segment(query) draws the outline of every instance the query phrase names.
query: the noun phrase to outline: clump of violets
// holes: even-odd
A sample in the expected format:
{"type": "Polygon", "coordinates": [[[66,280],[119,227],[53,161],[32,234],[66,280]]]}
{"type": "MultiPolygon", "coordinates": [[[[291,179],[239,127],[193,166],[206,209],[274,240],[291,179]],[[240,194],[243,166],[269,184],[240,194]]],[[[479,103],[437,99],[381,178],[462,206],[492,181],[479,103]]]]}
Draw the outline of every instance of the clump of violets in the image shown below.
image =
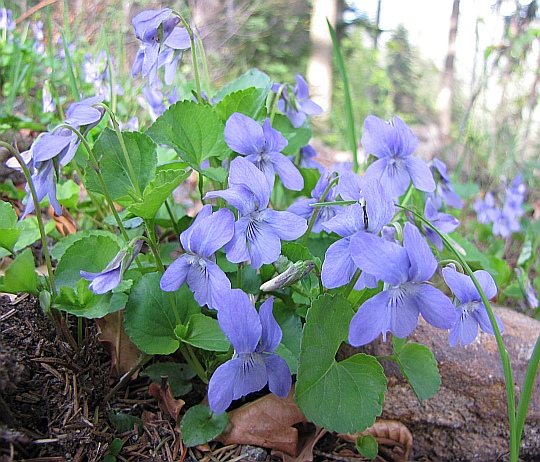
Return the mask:
{"type": "Polygon", "coordinates": [[[96,294],[104,294],[119,286],[123,279],[125,273],[142,248],[143,240],[137,240],[120,251],[102,271],[98,273],[94,273],[81,270],[80,274],[83,279],[91,281],[88,288],[96,294]]]}
{"type": "Polygon", "coordinates": [[[146,10],[136,15],[132,21],[136,37],[141,41],[140,45],[132,67],[132,78],[140,73],[148,78],[148,82],[151,87],[155,86],[158,80],[157,73],[159,68],[164,67],[165,73],[165,81],[167,85],[171,84],[177,67],[180,55],[178,51],[190,48],[190,39],[188,31],[184,28],[179,26],[180,18],[172,14],[172,10],[168,8],[160,10],[146,10]]]}
{"type": "Polygon", "coordinates": [[[233,358],[218,367],[210,379],[208,390],[209,405],[212,411],[217,414],[225,412],[233,401],[249,394],[261,390],[267,383],[271,392],[284,399],[290,391],[292,382],[290,370],[285,360],[275,353],[281,341],[282,332],[272,313],[273,305],[273,296],[264,302],[257,313],[246,294],[238,288],[223,293],[220,298],[218,317],[219,326],[226,335],[234,349],[233,358]]]}
{"type": "Polygon", "coordinates": [[[39,20],[34,23],[29,24],[34,36],[34,44],[33,49],[37,54],[42,55],[45,53],[45,46],[43,42],[44,41],[43,22],[39,20]]]}
{"type": "Polygon", "coordinates": [[[370,233],[357,233],[351,239],[352,258],[358,268],[385,282],[384,290],[362,304],[351,321],[349,333],[349,343],[356,347],[368,344],[382,334],[385,341],[387,331],[400,338],[406,338],[417,326],[420,313],[426,321],[435,327],[448,330],[454,327],[457,317],[455,307],[447,296],[438,289],[428,284],[437,267],[437,261],[416,227],[406,222],[403,232],[403,246],[386,240],[370,233]]]}
{"type": "Polygon", "coordinates": [[[270,264],[277,260],[281,251],[281,239],[290,241],[298,238],[306,232],[307,228],[306,220],[290,212],[273,210],[268,207],[271,193],[271,188],[266,179],[265,175],[253,164],[242,157],[237,157],[231,162],[228,181],[229,189],[206,193],[205,199],[221,197],[238,210],[238,218],[234,226],[234,236],[224,247],[227,259],[234,263],[241,263],[251,260],[251,266],[256,269],[260,268],[263,264],[270,264]]]}
{"type": "Polygon", "coordinates": [[[506,190],[504,202],[502,207],[497,207],[496,200],[494,196],[491,192],[487,192],[483,200],[476,200],[473,206],[477,214],[477,218],[480,223],[486,224],[493,223],[493,227],[492,231],[494,235],[498,235],[504,238],[508,238],[513,232],[520,232],[520,227],[519,218],[524,215],[523,205],[526,191],[526,187],[522,180],[521,174],[519,173],[506,190]]]}
{"type": "MultiPolygon", "coordinates": [[[[450,329],[449,342],[450,346],[454,347],[459,343],[464,346],[472,343],[476,338],[478,334],[478,326],[480,326],[484,332],[494,335],[494,330],[492,326],[485,306],[478,290],[469,276],[460,273],[450,266],[443,269],[443,276],[446,283],[461,304],[457,306],[458,316],[454,324],[450,329]]],[[[497,292],[497,288],[492,276],[486,271],[480,270],[474,272],[474,275],[480,285],[488,300],[496,296],[497,292]]],[[[502,334],[503,326],[501,321],[495,314],[495,319],[502,334]]]]}
{"type": "Polygon", "coordinates": [[[361,141],[365,151],[378,159],[368,167],[364,175],[366,179],[374,178],[379,180],[395,200],[406,192],[411,182],[418,189],[429,193],[434,191],[436,187],[431,171],[425,161],[412,155],[418,146],[418,139],[409,128],[398,116],[394,116],[392,124],[375,116],[371,115],[364,120],[364,130],[361,141]]]}
{"type": "Polygon", "coordinates": [[[273,188],[276,172],[286,188],[299,191],[303,188],[304,182],[301,174],[288,157],[280,152],[289,144],[282,134],[271,126],[269,117],[266,119],[262,126],[254,120],[240,113],[233,113],[226,122],[224,133],[226,143],[230,149],[244,156],[263,172],[271,189],[273,188]]]}
{"type": "MultiPolygon", "coordinates": [[[[296,86],[284,86],[281,93],[281,96],[278,102],[278,109],[287,116],[294,128],[298,128],[303,126],[308,116],[318,115],[323,112],[322,108],[316,103],[309,99],[309,88],[307,83],[301,75],[296,74],[296,86]]],[[[278,92],[282,85],[278,84],[274,84],[272,88],[273,92],[278,92]]]]}
{"type": "Polygon", "coordinates": [[[178,290],[185,281],[193,292],[195,300],[202,306],[206,305],[210,308],[216,308],[220,297],[231,288],[230,281],[216,263],[215,252],[225,245],[232,239],[234,232],[234,215],[229,209],[221,209],[212,214],[212,205],[205,205],[198,214],[192,225],[180,235],[180,240],[185,253],[168,267],[161,279],[160,285],[163,290],[169,292],[178,290]]]}
{"type": "MultiPolygon", "coordinates": [[[[83,64],[83,70],[85,82],[93,84],[95,95],[102,95],[106,101],[109,101],[111,96],[109,61],[105,50],[101,50],[95,59],[89,53],[85,57],[85,61],[83,64]]],[[[124,88],[118,83],[115,82],[114,93],[118,95],[124,95],[124,88]]],[[[114,67],[114,62],[112,58],[110,58],[110,62],[114,67]]],[[[113,68],[112,72],[116,74],[116,69],[113,68]]]]}

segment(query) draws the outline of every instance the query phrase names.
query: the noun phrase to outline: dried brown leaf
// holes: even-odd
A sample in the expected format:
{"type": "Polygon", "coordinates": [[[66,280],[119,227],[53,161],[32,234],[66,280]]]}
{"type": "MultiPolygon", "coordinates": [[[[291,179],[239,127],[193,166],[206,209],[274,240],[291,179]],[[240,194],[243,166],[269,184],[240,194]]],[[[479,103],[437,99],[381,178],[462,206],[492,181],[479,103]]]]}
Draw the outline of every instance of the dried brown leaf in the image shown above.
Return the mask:
{"type": "Polygon", "coordinates": [[[314,458],[313,450],[316,444],[328,431],[319,427],[318,427],[311,423],[307,423],[304,430],[300,429],[299,432],[299,446],[298,455],[292,456],[284,452],[276,450],[272,451],[272,455],[281,457],[284,462],[312,462],[314,458]]]}
{"type": "MultiPolygon", "coordinates": [[[[114,313],[111,313],[100,319],[95,319],[99,331],[99,335],[98,339],[108,351],[111,357],[111,376],[119,378],[136,365],[137,361],[141,354],[140,350],[136,346],[129,338],[126,333],[123,326],[123,309],[114,313]]],[[[137,376],[136,372],[132,377],[134,380],[137,376]]]]}
{"type": "Polygon", "coordinates": [[[65,208],[62,209],[62,215],[60,216],[55,215],[52,206],[49,206],[48,212],[54,221],[56,226],[57,231],[63,236],[67,236],[69,234],[75,234],[77,231],[77,226],[75,221],[73,218],[65,208]]]}
{"type": "Polygon", "coordinates": [[[299,443],[298,430],[292,426],[298,423],[306,422],[306,418],[293,400],[294,389],[286,398],[282,399],[270,394],[230,412],[228,425],[221,435],[215,439],[224,444],[248,444],[272,449],[296,456],[299,450],[299,443]]]}
{"type": "Polygon", "coordinates": [[[389,420],[377,420],[374,425],[363,432],[354,434],[338,434],[337,436],[346,441],[355,442],[357,437],[365,435],[370,435],[374,437],[379,445],[388,446],[393,447],[391,454],[392,460],[396,462],[406,462],[408,458],[413,441],[412,435],[406,426],[399,421],[389,420]]]}
{"type": "Polygon", "coordinates": [[[167,386],[166,382],[163,384],[151,383],[149,387],[149,392],[158,402],[160,409],[174,419],[178,426],[178,417],[185,403],[182,399],[175,399],[172,394],[169,386],[167,386]]]}

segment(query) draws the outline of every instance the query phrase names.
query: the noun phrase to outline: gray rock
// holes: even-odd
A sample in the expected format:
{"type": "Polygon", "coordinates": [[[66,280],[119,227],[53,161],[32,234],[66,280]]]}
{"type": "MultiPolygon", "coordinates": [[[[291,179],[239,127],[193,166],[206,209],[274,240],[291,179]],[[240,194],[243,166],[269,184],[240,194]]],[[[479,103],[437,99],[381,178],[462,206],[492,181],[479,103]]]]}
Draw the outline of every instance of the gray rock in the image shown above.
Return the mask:
{"type": "MultiPolygon", "coordinates": [[[[408,427],[414,437],[412,459],[484,461],[507,458],[509,443],[509,429],[507,413],[507,403],[502,366],[494,336],[480,332],[475,342],[466,347],[450,348],[448,344],[448,332],[434,328],[420,319],[419,327],[409,336],[409,340],[428,346],[432,351],[438,363],[442,381],[441,388],[434,398],[426,400],[420,405],[411,388],[401,374],[396,364],[390,361],[382,361],[389,380],[382,418],[398,420],[408,427]]],[[[512,310],[497,307],[493,310],[502,320],[505,330],[503,338],[512,363],[517,400],[525,372],[537,338],[540,334],[540,322],[512,310]]],[[[540,460],[540,385],[537,377],[523,435],[520,458],[540,460]]],[[[362,350],[377,357],[392,354],[392,343],[388,338],[386,344],[380,339],[362,350]]],[[[353,352],[346,352],[347,357],[353,352]]]]}

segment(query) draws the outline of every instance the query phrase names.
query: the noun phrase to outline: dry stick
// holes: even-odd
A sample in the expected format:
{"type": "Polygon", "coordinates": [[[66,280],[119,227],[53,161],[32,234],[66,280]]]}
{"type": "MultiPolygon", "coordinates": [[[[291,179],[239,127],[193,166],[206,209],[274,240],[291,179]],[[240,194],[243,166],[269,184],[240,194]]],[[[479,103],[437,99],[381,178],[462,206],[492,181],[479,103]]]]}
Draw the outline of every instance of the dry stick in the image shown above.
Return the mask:
{"type": "Polygon", "coordinates": [[[36,12],[45,7],[57,2],[59,0],[44,0],[32,8],[31,8],[25,13],[16,19],[15,22],[17,24],[23,21],[27,18],[32,15],[36,12]]]}

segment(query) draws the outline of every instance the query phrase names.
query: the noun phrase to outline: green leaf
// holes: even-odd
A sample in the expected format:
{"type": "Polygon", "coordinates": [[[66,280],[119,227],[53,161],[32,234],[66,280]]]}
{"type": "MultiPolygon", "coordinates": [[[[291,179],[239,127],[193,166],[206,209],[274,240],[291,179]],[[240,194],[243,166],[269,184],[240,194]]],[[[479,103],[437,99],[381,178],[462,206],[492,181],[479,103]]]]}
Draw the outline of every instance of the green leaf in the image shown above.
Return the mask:
{"type": "Polygon", "coordinates": [[[382,368],[375,358],[364,354],[357,354],[343,361],[337,362],[335,356],[342,342],[347,339],[350,322],[354,314],[352,307],[341,295],[324,295],[314,301],[307,315],[302,342],[295,396],[295,400],[309,421],[328,430],[343,433],[351,433],[364,430],[375,423],[375,418],[381,413],[387,381],[382,368]]]}
{"type": "Polygon", "coordinates": [[[293,155],[297,154],[298,150],[308,144],[312,136],[312,130],[306,127],[297,128],[293,128],[289,120],[285,115],[277,114],[274,119],[272,127],[279,131],[288,140],[288,144],[282,151],[283,154],[288,155],[293,155]]]}
{"type": "Polygon", "coordinates": [[[363,456],[371,460],[373,460],[377,457],[378,453],[378,444],[375,438],[371,435],[365,435],[359,436],[356,440],[356,447],[359,453],[363,456]]]}
{"type": "Polygon", "coordinates": [[[192,407],[186,412],[181,422],[180,427],[184,444],[188,447],[194,447],[212,440],[224,431],[228,422],[228,414],[225,412],[221,414],[214,414],[207,405],[200,404],[192,407]]]}
{"type": "Polygon", "coordinates": [[[80,270],[96,273],[101,272],[120,251],[120,247],[114,239],[104,235],[92,235],[83,239],[77,240],[67,248],[57,266],[55,273],[55,284],[59,290],[62,286],[66,286],[76,289],[77,284],[81,279],[80,270]]]}
{"type": "Polygon", "coordinates": [[[238,112],[256,120],[261,108],[264,110],[264,105],[271,87],[269,84],[266,88],[257,88],[253,87],[231,93],[225,96],[216,106],[216,111],[224,123],[233,113],[238,112]]]}
{"type": "Polygon", "coordinates": [[[54,302],[54,307],[58,309],[77,316],[89,319],[96,319],[101,318],[108,314],[124,309],[129,296],[122,292],[109,292],[105,294],[95,294],[88,289],[89,281],[80,279],[76,286],[76,289],[66,286],[62,286],[59,293],[54,302]]]}
{"type": "Polygon", "coordinates": [[[35,270],[34,258],[31,249],[27,248],[20,254],[16,258],[6,269],[4,278],[0,282],[0,292],[15,293],[19,293],[26,292],[36,296],[39,294],[38,285],[39,281],[38,276],[35,270]]]}
{"type": "Polygon", "coordinates": [[[140,374],[140,376],[149,377],[153,382],[160,383],[163,376],[168,378],[167,382],[170,387],[172,395],[176,397],[182,396],[188,394],[192,389],[192,385],[190,381],[196,374],[188,364],[184,363],[166,362],[168,363],[155,363],[145,368],[140,374]]]}
{"type": "Polygon", "coordinates": [[[180,185],[191,173],[191,169],[183,169],[179,170],[175,169],[164,170],[160,169],[156,176],[143,192],[143,201],[128,206],[128,211],[140,217],[148,219],[153,219],[160,208],[176,187],[180,185]]]}
{"type": "Polygon", "coordinates": [[[400,367],[402,373],[408,381],[421,404],[424,399],[432,398],[440,388],[441,381],[436,361],[430,349],[423,345],[412,342],[406,344],[399,352],[397,356],[397,361],[400,367]]]}
{"type": "Polygon", "coordinates": [[[23,230],[15,228],[18,218],[16,213],[9,202],[0,201],[0,246],[9,251],[12,252],[14,246],[23,230]]]}
{"type": "MultiPolygon", "coordinates": [[[[124,206],[128,205],[133,202],[132,196],[136,191],[131,181],[129,169],[118,136],[114,130],[106,128],[99,137],[94,146],[93,151],[97,159],[100,159],[100,170],[110,195],[113,200],[124,206]]],[[[126,149],[133,168],[137,186],[142,193],[154,178],[157,160],[156,145],[148,136],[139,132],[122,132],[126,149]]],[[[95,172],[92,168],[87,168],[86,178],[86,185],[89,190],[103,194],[102,187],[95,172]]]]}
{"type": "Polygon", "coordinates": [[[105,236],[113,240],[117,243],[118,247],[122,247],[124,243],[123,239],[115,234],[109,231],[101,230],[87,230],[83,231],[80,231],[74,234],[70,234],[65,237],[61,240],[51,249],[50,254],[53,259],[60,260],[67,248],[75,242],[86,238],[90,236],[105,236]]]}
{"type": "Polygon", "coordinates": [[[140,436],[144,433],[143,423],[141,419],[132,415],[120,412],[116,413],[111,410],[108,415],[109,420],[120,434],[128,432],[134,430],[135,426],[139,427],[138,428],[138,435],[140,436]]]}
{"type": "Polygon", "coordinates": [[[200,165],[206,159],[213,157],[224,159],[230,151],[224,141],[223,124],[220,118],[212,107],[185,100],[177,102],[163,113],[146,132],[156,143],[170,146],[177,152],[180,158],[186,162],[197,171],[201,170],[200,165]]]}
{"type": "Polygon", "coordinates": [[[201,313],[197,313],[190,316],[187,326],[187,329],[183,329],[183,325],[177,326],[181,328],[175,330],[176,335],[184,342],[201,349],[210,351],[223,352],[228,351],[230,344],[226,337],[220,328],[217,320],[201,313]]]}
{"type": "MultiPolygon", "coordinates": [[[[12,251],[17,252],[25,248],[30,246],[40,239],[41,237],[37,220],[35,217],[26,218],[15,225],[17,229],[22,231],[12,251]]],[[[56,227],[54,220],[51,220],[44,225],[46,235],[52,232],[56,227]]]]}
{"type": "Polygon", "coordinates": [[[147,273],[137,280],[130,293],[124,316],[124,326],[127,334],[139,349],[148,354],[171,354],[179,348],[180,342],[175,333],[175,329],[178,324],[186,324],[191,315],[200,312],[200,307],[195,301],[192,293],[185,284],[176,292],[166,292],[161,289],[159,284],[161,277],[159,273],[147,273]]]}
{"type": "Polygon", "coordinates": [[[473,244],[466,239],[457,232],[454,232],[447,235],[452,239],[464,250],[466,254],[464,258],[470,264],[478,263],[480,267],[487,271],[495,278],[497,271],[491,267],[490,259],[473,244]]]}
{"type": "Polygon", "coordinates": [[[252,87],[262,89],[272,85],[272,81],[268,75],[256,69],[250,69],[241,76],[226,85],[214,95],[214,99],[218,100],[223,98],[229,94],[252,87]]]}
{"type": "Polygon", "coordinates": [[[212,180],[222,183],[227,179],[228,173],[224,168],[220,167],[209,167],[202,170],[201,171],[202,174],[206,177],[212,180]]]}
{"type": "Polygon", "coordinates": [[[109,451],[111,454],[115,455],[119,454],[122,449],[123,445],[122,439],[118,438],[114,438],[112,442],[109,445],[109,451]]]}
{"type": "Polygon", "coordinates": [[[76,206],[78,202],[79,198],[80,188],[73,180],[69,179],[62,183],[57,185],[57,198],[59,203],[67,208],[72,208],[76,206]]]}
{"type": "Polygon", "coordinates": [[[491,271],[490,272],[494,270],[493,277],[496,283],[499,287],[504,285],[510,280],[512,273],[510,268],[506,261],[503,260],[494,256],[489,256],[490,267],[491,271]]]}

